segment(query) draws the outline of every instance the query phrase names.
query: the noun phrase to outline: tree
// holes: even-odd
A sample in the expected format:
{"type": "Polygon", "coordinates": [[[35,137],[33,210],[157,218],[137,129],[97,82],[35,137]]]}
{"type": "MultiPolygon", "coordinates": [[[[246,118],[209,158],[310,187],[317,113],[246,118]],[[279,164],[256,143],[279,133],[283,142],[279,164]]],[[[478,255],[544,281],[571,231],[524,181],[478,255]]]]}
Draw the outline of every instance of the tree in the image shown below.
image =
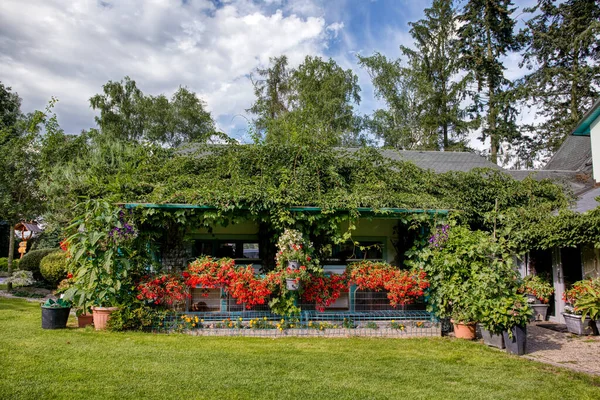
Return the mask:
{"type": "Polygon", "coordinates": [[[376,110],[371,117],[367,118],[366,127],[377,137],[383,140],[383,146],[401,149],[431,149],[436,148],[436,138],[430,127],[425,126],[421,123],[423,118],[425,100],[424,91],[419,89],[421,82],[418,75],[405,75],[405,71],[411,68],[403,68],[400,60],[391,60],[378,52],[368,57],[359,57],[359,64],[368,70],[374,87],[376,97],[384,101],[388,108],[376,110]]]}
{"type": "Polygon", "coordinates": [[[467,83],[472,79],[472,74],[461,74],[460,63],[460,52],[456,44],[457,18],[451,0],[434,0],[431,8],[425,9],[425,18],[411,24],[410,33],[414,40],[414,48],[399,46],[405,58],[393,61],[378,53],[368,57],[359,57],[359,63],[369,71],[375,87],[377,97],[383,99],[388,106],[388,110],[376,110],[370,121],[370,128],[375,134],[383,139],[385,145],[403,149],[417,148],[437,150],[447,150],[457,146],[464,147],[467,132],[478,121],[471,121],[466,110],[460,103],[466,98],[467,83]]]}
{"type": "Polygon", "coordinates": [[[419,83],[418,87],[422,92],[424,113],[421,124],[436,133],[436,148],[447,150],[458,144],[464,144],[468,131],[477,121],[469,121],[467,110],[460,104],[466,97],[467,84],[472,80],[472,73],[460,74],[460,51],[456,43],[457,25],[457,17],[452,0],[434,0],[430,8],[425,9],[425,19],[410,24],[412,28],[410,32],[415,42],[415,50],[405,46],[401,46],[402,53],[408,58],[409,67],[404,70],[405,76],[413,76],[419,83]]]}
{"type": "Polygon", "coordinates": [[[526,127],[536,133],[537,148],[549,155],[557,149],[580,121],[584,113],[600,95],[600,3],[594,0],[568,0],[558,4],[552,0],[538,0],[537,6],[524,10],[534,15],[526,22],[526,28],[522,30],[521,35],[526,44],[522,63],[531,71],[520,82],[525,101],[536,106],[536,114],[544,119],[542,123],[526,127]]]}
{"type": "MultiPolygon", "coordinates": [[[[9,222],[9,239],[8,272],[12,274],[12,268],[15,240],[13,228],[16,223],[22,220],[30,220],[38,217],[43,209],[42,195],[38,189],[39,177],[39,170],[36,165],[40,154],[37,142],[40,124],[43,119],[43,114],[39,112],[25,115],[20,110],[21,101],[17,93],[11,92],[11,88],[0,84],[0,219],[9,222]]],[[[12,289],[9,283],[8,290],[12,289]]]]}
{"type": "Polygon", "coordinates": [[[270,68],[256,70],[256,75],[262,78],[253,80],[256,98],[255,103],[247,110],[255,115],[254,124],[257,134],[257,139],[269,142],[308,144],[320,143],[330,145],[338,145],[355,136],[359,128],[359,122],[354,109],[354,104],[360,104],[358,77],[350,70],[344,70],[332,59],[325,61],[318,57],[307,56],[302,64],[297,69],[288,69],[286,56],[272,59],[270,68]]]}
{"type": "Polygon", "coordinates": [[[96,117],[96,121],[102,133],[120,139],[152,142],[158,144],[175,147],[185,142],[207,142],[213,135],[225,136],[216,132],[214,122],[209,112],[205,110],[205,103],[185,87],[180,87],[169,100],[165,95],[153,96],[146,96],[128,76],[122,82],[116,82],[110,81],[103,86],[103,94],[97,94],[90,99],[91,108],[100,111],[100,115],[96,117]]]}
{"type": "Polygon", "coordinates": [[[287,66],[288,62],[286,55],[278,57],[270,58],[270,68],[257,68],[254,75],[250,77],[254,88],[254,92],[256,99],[253,105],[247,111],[255,115],[254,125],[260,139],[261,134],[270,131],[270,125],[286,114],[289,108],[290,85],[290,73],[287,66]]]}
{"type": "Polygon", "coordinates": [[[514,109],[507,101],[513,97],[503,93],[509,89],[509,82],[504,75],[505,68],[500,57],[506,56],[507,52],[519,50],[519,44],[513,32],[515,23],[511,16],[515,10],[510,0],[469,0],[465,5],[459,18],[462,25],[458,30],[459,42],[459,49],[463,56],[463,65],[467,72],[472,72],[477,83],[477,89],[473,96],[478,109],[486,113],[483,123],[481,140],[490,139],[490,157],[492,162],[497,163],[499,147],[502,141],[508,137],[511,141],[516,133],[514,122],[514,109]]]}

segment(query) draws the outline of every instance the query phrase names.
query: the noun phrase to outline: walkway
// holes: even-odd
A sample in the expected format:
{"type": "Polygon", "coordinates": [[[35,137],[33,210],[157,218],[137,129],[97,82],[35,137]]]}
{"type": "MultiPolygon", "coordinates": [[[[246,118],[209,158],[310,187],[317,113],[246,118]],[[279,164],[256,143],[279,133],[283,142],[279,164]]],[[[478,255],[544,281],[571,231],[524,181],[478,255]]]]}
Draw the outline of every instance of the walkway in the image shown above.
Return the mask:
{"type": "Polygon", "coordinates": [[[600,336],[578,336],[541,327],[541,325],[528,325],[527,350],[526,358],[587,373],[600,375],[600,336]]]}

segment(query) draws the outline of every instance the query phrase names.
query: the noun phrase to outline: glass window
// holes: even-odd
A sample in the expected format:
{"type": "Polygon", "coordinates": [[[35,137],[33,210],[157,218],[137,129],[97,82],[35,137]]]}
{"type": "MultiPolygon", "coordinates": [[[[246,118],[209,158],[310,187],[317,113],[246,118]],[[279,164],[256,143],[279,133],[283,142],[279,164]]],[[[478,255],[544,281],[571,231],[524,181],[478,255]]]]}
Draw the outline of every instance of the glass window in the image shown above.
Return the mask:
{"type": "Polygon", "coordinates": [[[243,258],[256,259],[260,258],[259,257],[259,244],[255,242],[256,243],[243,243],[243,258]]]}

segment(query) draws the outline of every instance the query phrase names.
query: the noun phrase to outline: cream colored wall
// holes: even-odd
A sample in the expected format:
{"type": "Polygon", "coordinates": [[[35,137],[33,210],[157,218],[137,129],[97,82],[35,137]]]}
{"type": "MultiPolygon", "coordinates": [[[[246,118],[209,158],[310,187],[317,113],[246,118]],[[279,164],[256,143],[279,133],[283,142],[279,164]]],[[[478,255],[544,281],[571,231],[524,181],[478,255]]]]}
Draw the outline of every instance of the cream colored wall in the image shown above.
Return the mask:
{"type": "MultiPolygon", "coordinates": [[[[361,218],[356,225],[356,229],[352,233],[352,237],[356,240],[361,238],[378,237],[386,236],[385,247],[385,257],[387,262],[392,262],[396,256],[396,252],[392,243],[392,240],[398,235],[394,235],[394,229],[398,220],[378,218],[374,218],[370,220],[366,218],[361,218]]],[[[342,225],[343,231],[347,230],[348,225],[347,223],[342,225]]]]}
{"type": "Polygon", "coordinates": [[[593,167],[593,176],[596,182],[600,182],[600,118],[597,118],[590,126],[590,135],[592,155],[593,167]]]}

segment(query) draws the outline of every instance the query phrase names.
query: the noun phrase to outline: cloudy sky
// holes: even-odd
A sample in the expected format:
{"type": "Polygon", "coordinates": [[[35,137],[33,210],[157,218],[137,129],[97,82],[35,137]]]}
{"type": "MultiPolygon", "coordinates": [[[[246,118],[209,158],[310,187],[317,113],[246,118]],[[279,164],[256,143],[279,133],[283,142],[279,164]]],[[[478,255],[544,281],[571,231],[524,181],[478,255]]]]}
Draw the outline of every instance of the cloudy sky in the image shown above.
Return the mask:
{"type": "MultiPolygon", "coordinates": [[[[269,57],[286,54],[292,65],[298,65],[307,54],[333,58],[345,68],[351,68],[357,73],[362,89],[360,111],[369,114],[377,105],[368,75],[356,65],[356,54],[368,55],[378,51],[392,57],[399,57],[399,44],[411,45],[408,22],[422,18],[424,9],[431,2],[418,0],[184,0],[1,0],[0,5],[0,81],[16,90],[23,99],[23,112],[44,108],[52,95],[60,100],[56,108],[60,123],[67,133],[75,133],[94,126],[94,113],[89,107],[88,98],[101,91],[101,86],[109,80],[119,80],[128,75],[135,80],[144,93],[170,95],[181,85],[195,91],[207,104],[222,131],[248,142],[246,111],[254,99],[248,74],[256,68],[268,64],[269,57]]],[[[519,75],[515,58],[508,58],[509,76],[519,75]]],[[[530,4],[532,0],[516,1],[520,8],[530,4]]]]}

